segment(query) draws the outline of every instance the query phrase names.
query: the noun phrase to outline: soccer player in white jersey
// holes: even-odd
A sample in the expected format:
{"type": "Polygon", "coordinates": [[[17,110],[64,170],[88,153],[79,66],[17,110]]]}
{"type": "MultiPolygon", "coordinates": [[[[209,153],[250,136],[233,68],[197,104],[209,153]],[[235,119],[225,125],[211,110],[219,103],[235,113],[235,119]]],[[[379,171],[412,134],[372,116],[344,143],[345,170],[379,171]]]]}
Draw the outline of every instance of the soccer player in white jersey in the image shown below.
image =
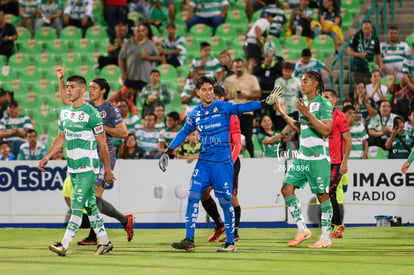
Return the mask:
{"type": "Polygon", "coordinates": [[[104,220],[96,204],[94,184],[99,171],[100,161],[97,151],[98,144],[101,154],[101,158],[104,164],[105,170],[104,179],[109,183],[113,183],[115,178],[111,168],[110,158],[106,140],[102,117],[98,111],[84,100],[83,95],[86,89],[86,82],[83,77],[74,75],[68,78],[66,83],[67,87],[66,95],[71,104],[63,108],[60,113],[59,120],[59,132],[45,156],[38,164],[38,167],[43,173],[49,160],[66,142],[68,171],[74,186],[74,191],[72,195],[72,213],[64,236],[61,242],[49,245],[49,249],[61,256],[65,256],[70,243],[76,234],[80,226],[82,219],[82,211],[84,207],[87,210],[91,225],[94,229],[99,239],[100,243],[95,252],[96,255],[104,254],[110,252],[113,246],[109,240],[104,227],[104,220]]]}
{"type": "Polygon", "coordinates": [[[283,186],[281,191],[283,195],[289,211],[296,223],[298,228],[298,232],[294,240],[288,243],[289,246],[296,246],[311,237],[311,232],[307,227],[303,217],[301,205],[294,192],[296,188],[304,188],[308,181],[312,192],[317,195],[321,208],[321,215],[322,233],[320,239],[314,244],[307,247],[314,248],[331,247],[330,235],[332,215],[332,205],[327,192],[330,182],[330,162],[328,137],[332,126],[332,118],[333,108],[331,103],[320,95],[323,90],[323,83],[320,74],[311,70],[303,75],[301,85],[302,91],[307,99],[298,99],[296,105],[299,112],[299,121],[297,121],[287,115],[284,106],[277,103],[277,107],[282,117],[300,136],[300,144],[298,157],[294,160],[292,165],[285,176],[283,186]]]}

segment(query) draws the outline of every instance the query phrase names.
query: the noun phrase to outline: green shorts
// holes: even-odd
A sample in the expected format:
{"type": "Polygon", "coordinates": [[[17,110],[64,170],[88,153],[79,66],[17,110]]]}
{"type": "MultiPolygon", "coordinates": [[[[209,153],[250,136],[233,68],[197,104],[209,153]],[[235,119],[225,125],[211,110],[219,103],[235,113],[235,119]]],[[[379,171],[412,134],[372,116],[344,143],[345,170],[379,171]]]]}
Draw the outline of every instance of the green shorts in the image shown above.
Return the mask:
{"type": "Polygon", "coordinates": [[[321,194],[328,190],[330,183],[330,163],[326,160],[302,160],[296,158],[291,165],[288,165],[286,174],[284,179],[284,183],[293,185],[300,188],[304,188],[308,181],[310,186],[312,194],[321,194]]]}
{"type": "Polygon", "coordinates": [[[92,208],[96,204],[95,191],[95,184],[97,176],[92,170],[87,172],[79,173],[70,173],[71,178],[73,186],[73,191],[71,201],[72,209],[82,209],[85,207],[87,210],[92,208]]]}

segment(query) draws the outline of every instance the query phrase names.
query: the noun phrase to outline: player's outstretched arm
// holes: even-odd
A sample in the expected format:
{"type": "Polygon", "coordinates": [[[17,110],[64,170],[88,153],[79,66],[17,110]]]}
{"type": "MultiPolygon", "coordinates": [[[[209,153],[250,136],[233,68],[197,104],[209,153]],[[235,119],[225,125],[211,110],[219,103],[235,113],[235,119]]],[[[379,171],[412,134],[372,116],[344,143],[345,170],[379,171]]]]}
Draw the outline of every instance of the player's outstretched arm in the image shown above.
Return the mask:
{"type": "Polygon", "coordinates": [[[279,111],[279,112],[281,116],[292,129],[299,134],[300,134],[300,123],[291,117],[286,114],[286,112],[284,104],[279,104],[279,102],[277,102],[275,103],[276,109],[275,111],[279,111]]]}

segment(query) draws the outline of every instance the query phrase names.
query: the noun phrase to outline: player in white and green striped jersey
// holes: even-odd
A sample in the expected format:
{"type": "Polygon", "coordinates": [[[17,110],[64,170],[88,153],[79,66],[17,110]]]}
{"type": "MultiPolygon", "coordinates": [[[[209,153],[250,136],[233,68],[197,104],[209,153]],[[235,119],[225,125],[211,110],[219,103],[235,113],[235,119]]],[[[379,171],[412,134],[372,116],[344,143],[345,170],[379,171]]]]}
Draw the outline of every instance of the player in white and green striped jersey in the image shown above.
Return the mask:
{"type": "Polygon", "coordinates": [[[349,105],[344,106],[342,111],[346,116],[348,118],[348,122],[350,127],[350,131],[352,142],[352,146],[350,154],[349,159],[368,159],[368,139],[369,137],[366,130],[364,126],[361,122],[356,121],[357,119],[357,113],[353,105],[349,105]]]}
{"type": "Polygon", "coordinates": [[[327,192],[330,182],[330,162],[328,137],[331,132],[333,107],[331,103],[320,95],[323,90],[323,84],[322,79],[319,73],[312,71],[303,75],[301,84],[302,92],[306,97],[306,99],[298,99],[296,105],[299,111],[299,121],[297,121],[287,115],[283,105],[276,104],[281,116],[300,136],[300,145],[298,155],[291,165],[288,169],[284,179],[284,183],[281,191],[290,212],[298,227],[298,232],[295,239],[287,244],[294,247],[312,236],[311,232],[307,227],[303,217],[301,205],[294,192],[296,188],[304,188],[308,181],[312,192],[316,195],[321,207],[321,217],[322,233],[320,239],[314,244],[307,247],[314,248],[331,247],[330,237],[331,223],[333,210],[329,196],[327,192]]]}
{"type": "Polygon", "coordinates": [[[91,105],[85,102],[83,95],[86,89],[86,82],[84,78],[80,76],[70,76],[67,80],[67,98],[72,104],[63,108],[60,113],[59,120],[59,131],[58,136],[54,141],[43,159],[39,162],[38,167],[43,173],[49,160],[66,142],[68,170],[70,176],[74,187],[74,191],[72,195],[72,213],[62,241],[52,245],[49,245],[49,249],[61,256],[65,256],[70,243],[73,239],[79,228],[82,220],[82,211],[84,207],[87,210],[90,222],[100,240],[100,244],[94,254],[104,254],[112,250],[112,244],[109,240],[105,230],[103,218],[96,204],[95,193],[95,183],[98,172],[99,172],[100,162],[97,151],[97,144],[100,150],[105,169],[105,178],[106,182],[111,183],[115,180],[111,167],[108,148],[106,144],[106,138],[101,114],[91,105]]]}

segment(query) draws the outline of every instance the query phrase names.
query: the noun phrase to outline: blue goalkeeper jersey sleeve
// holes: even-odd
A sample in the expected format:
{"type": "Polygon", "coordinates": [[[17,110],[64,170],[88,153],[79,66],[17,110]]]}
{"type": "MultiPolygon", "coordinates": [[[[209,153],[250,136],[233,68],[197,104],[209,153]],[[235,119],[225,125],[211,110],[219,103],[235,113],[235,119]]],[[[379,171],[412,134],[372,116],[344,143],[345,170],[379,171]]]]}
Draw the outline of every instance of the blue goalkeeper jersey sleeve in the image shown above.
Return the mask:
{"type": "Polygon", "coordinates": [[[244,112],[252,111],[260,108],[261,106],[260,102],[255,101],[243,104],[237,104],[215,100],[212,104],[206,107],[200,104],[189,115],[183,128],[173,141],[171,144],[172,148],[176,148],[183,142],[185,138],[191,131],[198,130],[201,144],[199,160],[203,160],[216,163],[225,162],[232,159],[229,134],[230,121],[231,115],[238,115],[244,112]]]}

